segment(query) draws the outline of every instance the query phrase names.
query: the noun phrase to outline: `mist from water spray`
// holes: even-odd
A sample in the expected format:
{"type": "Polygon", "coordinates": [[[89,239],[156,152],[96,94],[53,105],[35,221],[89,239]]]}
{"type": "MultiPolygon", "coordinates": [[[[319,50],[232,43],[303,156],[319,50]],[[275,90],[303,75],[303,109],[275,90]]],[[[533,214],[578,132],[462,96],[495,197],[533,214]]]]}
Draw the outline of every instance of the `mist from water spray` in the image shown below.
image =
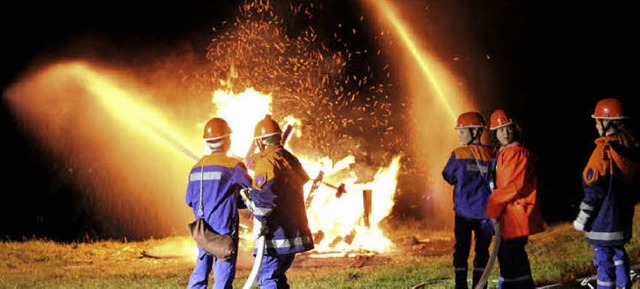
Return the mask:
{"type": "Polygon", "coordinates": [[[176,210],[176,204],[184,204],[185,175],[201,147],[192,131],[176,127],[166,114],[147,102],[154,99],[132,80],[114,70],[86,62],[85,61],[55,63],[35,72],[14,85],[5,94],[17,116],[31,132],[42,148],[52,155],[52,162],[59,162],[64,176],[75,185],[76,189],[87,193],[77,197],[86,205],[78,210],[91,210],[86,214],[91,216],[99,232],[87,233],[96,237],[104,235],[116,238],[126,237],[132,239],[176,233],[186,233],[186,223],[191,219],[189,210],[176,210]]]}
{"type": "Polygon", "coordinates": [[[452,149],[459,144],[456,133],[454,129],[456,120],[458,114],[469,110],[476,110],[476,106],[458,84],[455,78],[438,59],[437,55],[426,48],[427,41],[437,41],[433,39],[425,39],[412,31],[416,29],[407,23],[420,23],[409,19],[403,19],[400,15],[407,17],[411,13],[401,13],[419,10],[415,7],[401,6],[404,2],[396,1],[395,5],[386,0],[361,0],[365,8],[372,9],[377,17],[371,17],[378,20],[376,24],[391,34],[401,44],[397,47],[392,45],[386,48],[397,53],[390,53],[393,63],[398,63],[398,71],[404,71],[407,76],[407,90],[412,103],[411,111],[415,118],[413,140],[415,157],[420,159],[428,177],[424,182],[426,193],[426,214],[443,224],[453,224],[452,188],[442,178],[441,172],[449,157],[452,149]]]}

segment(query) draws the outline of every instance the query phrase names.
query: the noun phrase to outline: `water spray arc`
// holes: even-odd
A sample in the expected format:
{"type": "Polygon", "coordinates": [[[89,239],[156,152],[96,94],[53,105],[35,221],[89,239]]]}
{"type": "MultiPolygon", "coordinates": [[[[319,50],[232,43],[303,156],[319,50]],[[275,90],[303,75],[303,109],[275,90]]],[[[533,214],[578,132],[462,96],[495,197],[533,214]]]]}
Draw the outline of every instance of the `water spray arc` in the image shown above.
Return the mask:
{"type": "Polygon", "coordinates": [[[99,76],[96,72],[81,64],[76,64],[78,71],[77,76],[81,75],[85,76],[85,81],[91,81],[87,86],[98,99],[103,102],[105,108],[109,109],[113,116],[117,118],[124,118],[128,125],[134,126],[140,130],[152,132],[151,138],[159,138],[176,149],[178,151],[193,160],[197,160],[200,158],[184,144],[179,141],[179,137],[175,136],[173,131],[168,128],[168,124],[163,122],[160,116],[154,115],[148,106],[137,104],[129,94],[107,79],[99,76]]]}
{"type": "Polygon", "coordinates": [[[454,111],[451,104],[446,97],[442,87],[436,78],[435,73],[428,63],[424,56],[422,51],[414,41],[415,37],[412,37],[407,25],[403,23],[397,15],[396,10],[387,0],[360,0],[370,6],[375,8],[378,15],[382,16],[394,29],[399,39],[419,67],[424,77],[428,80],[432,87],[438,100],[451,118],[455,121],[457,115],[454,111]]]}

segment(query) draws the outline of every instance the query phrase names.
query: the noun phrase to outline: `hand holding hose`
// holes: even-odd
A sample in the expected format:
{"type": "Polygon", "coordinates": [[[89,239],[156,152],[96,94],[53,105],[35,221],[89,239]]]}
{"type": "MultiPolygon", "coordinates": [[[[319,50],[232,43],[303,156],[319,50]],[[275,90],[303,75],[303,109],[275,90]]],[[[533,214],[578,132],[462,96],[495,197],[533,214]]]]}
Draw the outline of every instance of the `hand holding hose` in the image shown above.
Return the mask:
{"type": "Polygon", "coordinates": [[[256,240],[262,236],[266,235],[268,232],[268,228],[266,222],[266,220],[260,221],[256,218],[254,216],[253,223],[253,239],[256,240]]]}

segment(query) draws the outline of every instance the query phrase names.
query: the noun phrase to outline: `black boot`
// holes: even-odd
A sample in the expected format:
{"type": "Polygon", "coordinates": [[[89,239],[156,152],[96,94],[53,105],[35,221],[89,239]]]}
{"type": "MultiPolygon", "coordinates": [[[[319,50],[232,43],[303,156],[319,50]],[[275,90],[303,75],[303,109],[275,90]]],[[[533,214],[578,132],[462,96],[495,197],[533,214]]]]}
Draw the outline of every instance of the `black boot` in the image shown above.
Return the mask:
{"type": "MultiPolygon", "coordinates": [[[[473,286],[472,289],[475,289],[479,282],[482,276],[483,272],[483,271],[478,270],[474,270],[473,274],[472,281],[473,286]]],[[[483,288],[486,289],[488,288],[488,281],[484,286],[483,288]]]]}
{"type": "Polygon", "coordinates": [[[455,289],[468,289],[467,278],[467,270],[456,270],[455,273],[455,289]]]}

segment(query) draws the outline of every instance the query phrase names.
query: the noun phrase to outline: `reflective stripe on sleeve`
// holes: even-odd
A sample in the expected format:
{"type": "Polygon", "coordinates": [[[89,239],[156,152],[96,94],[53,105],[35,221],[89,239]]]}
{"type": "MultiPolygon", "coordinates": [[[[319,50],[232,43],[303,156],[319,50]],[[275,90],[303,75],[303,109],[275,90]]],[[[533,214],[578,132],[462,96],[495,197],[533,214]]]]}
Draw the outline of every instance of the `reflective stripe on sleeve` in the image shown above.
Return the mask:
{"type": "Polygon", "coordinates": [[[594,207],[587,204],[583,202],[581,202],[579,209],[582,210],[587,210],[591,211],[595,208],[594,207]]]}
{"type": "Polygon", "coordinates": [[[254,212],[253,210],[254,215],[259,216],[265,216],[269,214],[274,209],[270,208],[258,207],[254,207],[254,212]]]}
{"type": "Polygon", "coordinates": [[[593,240],[610,241],[617,240],[622,240],[624,237],[624,232],[620,231],[616,232],[585,232],[585,237],[586,237],[593,240]]]}
{"type": "Polygon", "coordinates": [[[289,248],[305,244],[309,244],[313,242],[311,236],[305,236],[301,237],[298,237],[294,238],[284,239],[266,240],[265,244],[269,248],[289,248]]]}
{"type": "Polygon", "coordinates": [[[220,180],[221,178],[221,172],[205,172],[203,173],[199,172],[195,172],[191,174],[190,173],[189,180],[191,181],[210,180],[220,180]]]}

